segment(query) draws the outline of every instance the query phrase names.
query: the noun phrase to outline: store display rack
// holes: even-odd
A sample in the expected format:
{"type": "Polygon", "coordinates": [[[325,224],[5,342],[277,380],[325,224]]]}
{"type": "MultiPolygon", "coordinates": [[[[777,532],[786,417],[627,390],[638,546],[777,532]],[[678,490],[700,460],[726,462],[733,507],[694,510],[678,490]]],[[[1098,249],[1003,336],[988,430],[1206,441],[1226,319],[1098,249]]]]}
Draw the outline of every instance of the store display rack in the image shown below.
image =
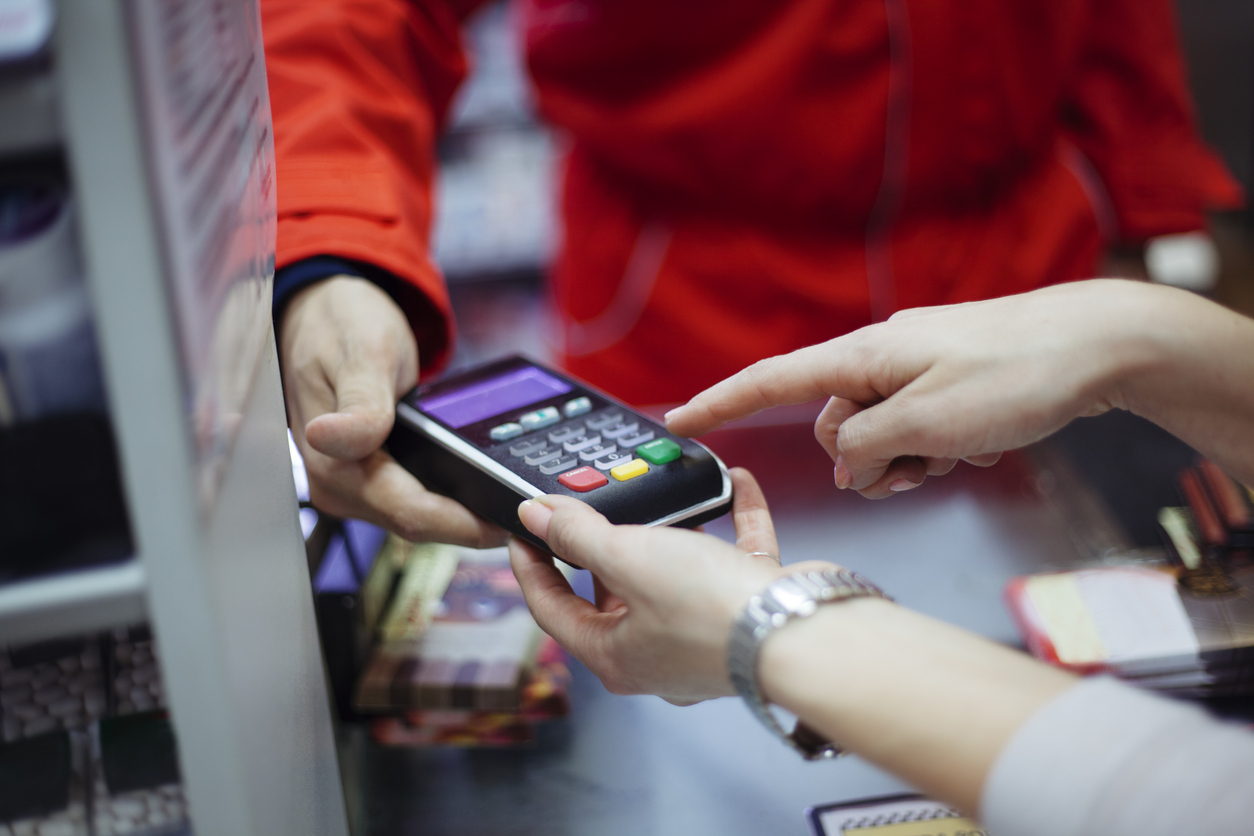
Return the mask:
{"type": "Polygon", "coordinates": [[[145,598],[145,573],[140,561],[133,559],[122,564],[96,567],[0,584],[0,646],[31,643],[65,636],[95,632],[117,625],[139,622],[147,617],[145,598]]]}
{"type": "MultiPolygon", "coordinates": [[[[189,405],[189,383],[171,286],[169,207],[160,202],[153,159],[153,113],[144,107],[146,78],[138,60],[137,16],[144,12],[212,19],[215,14],[256,15],[256,0],[57,0],[55,30],[47,59],[14,73],[0,72],[0,165],[50,153],[64,155],[70,179],[136,555],[126,562],[0,583],[0,647],[87,633],[147,619],[161,647],[162,672],[178,742],[179,764],[197,836],[344,836],[348,830],[286,440],[286,424],[272,333],[263,344],[211,502],[204,495],[189,405]]],[[[268,305],[268,285],[247,314],[256,319],[259,305],[268,305]]],[[[250,47],[254,63],[262,60],[256,37],[250,47]]]]}

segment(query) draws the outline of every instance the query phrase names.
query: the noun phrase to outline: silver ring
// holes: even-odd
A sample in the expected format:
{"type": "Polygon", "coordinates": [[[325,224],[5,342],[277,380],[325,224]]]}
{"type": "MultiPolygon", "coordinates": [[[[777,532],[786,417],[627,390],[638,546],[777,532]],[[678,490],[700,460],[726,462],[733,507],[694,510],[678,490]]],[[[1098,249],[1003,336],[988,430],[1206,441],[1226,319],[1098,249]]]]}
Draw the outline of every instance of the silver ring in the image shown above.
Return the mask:
{"type": "Polygon", "coordinates": [[[780,558],[772,553],[765,551],[755,551],[747,554],[747,556],[763,556],[768,557],[778,564],[783,564],[780,558]]]}

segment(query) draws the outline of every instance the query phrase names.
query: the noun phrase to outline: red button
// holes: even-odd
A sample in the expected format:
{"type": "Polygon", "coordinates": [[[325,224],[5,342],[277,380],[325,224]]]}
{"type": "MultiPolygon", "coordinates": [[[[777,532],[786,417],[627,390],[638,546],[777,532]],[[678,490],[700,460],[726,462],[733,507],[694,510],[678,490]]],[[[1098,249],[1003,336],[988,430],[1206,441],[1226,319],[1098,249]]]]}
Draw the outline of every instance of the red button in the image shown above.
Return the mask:
{"type": "Polygon", "coordinates": [[[607,484],[607,477],[592,467],[585,466],[567,472],[559,476],[559,482],[572,490],[580,492],[586,492],[607,484]]]}

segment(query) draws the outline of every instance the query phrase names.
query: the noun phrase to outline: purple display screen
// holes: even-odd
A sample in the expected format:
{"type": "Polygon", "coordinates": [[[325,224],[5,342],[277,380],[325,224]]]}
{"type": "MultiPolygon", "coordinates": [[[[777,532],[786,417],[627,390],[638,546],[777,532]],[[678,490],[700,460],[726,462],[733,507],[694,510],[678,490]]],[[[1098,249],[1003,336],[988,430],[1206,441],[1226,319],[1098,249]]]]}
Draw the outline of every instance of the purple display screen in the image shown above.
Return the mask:
{"type": "Polygon", "coordinates": [[[486,380],[482,380],[453,391],[439,394],[418,401],[419,408],[453,428],[460,428],[487,418],[572,391],[572,386],[534,367],[526,367],[486,380]]]}

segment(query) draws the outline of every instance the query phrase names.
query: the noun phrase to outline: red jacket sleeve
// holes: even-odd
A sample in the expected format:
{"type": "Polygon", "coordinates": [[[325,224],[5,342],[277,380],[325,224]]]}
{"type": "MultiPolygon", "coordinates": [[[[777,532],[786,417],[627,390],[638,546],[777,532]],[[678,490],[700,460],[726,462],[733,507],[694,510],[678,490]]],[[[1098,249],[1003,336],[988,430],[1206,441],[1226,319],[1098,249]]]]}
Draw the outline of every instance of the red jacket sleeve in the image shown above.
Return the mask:
{"type": "Polygon", "coordinates": [[[400,278],[404,289],[398,299],[415,330],[424,372],[440,367],[450,355],[454,322],[442,276],[427,252],[432,217],[436,135],[451,98],[467,69],[458,31],[462,12],[444,3],[401,0],[261,0],[261,11],[275,135],[278,211],[277,268],[314,255],[328,255],[370,263],[400,278]]]}
{"type": "Polygon", "coordinates": [[[1200,141],[1186,81],[1186,71],[1176,35],[1173,0],[1092,0],[1083,52],[1066,117],[1072,138],[1094,166],[1108,190],[1120,239],[1131,242],[1163,234],[1204,228],[1206,210],[1236,208],[1243,202],[1240,188],[1217,157],[1200,141]]]}

